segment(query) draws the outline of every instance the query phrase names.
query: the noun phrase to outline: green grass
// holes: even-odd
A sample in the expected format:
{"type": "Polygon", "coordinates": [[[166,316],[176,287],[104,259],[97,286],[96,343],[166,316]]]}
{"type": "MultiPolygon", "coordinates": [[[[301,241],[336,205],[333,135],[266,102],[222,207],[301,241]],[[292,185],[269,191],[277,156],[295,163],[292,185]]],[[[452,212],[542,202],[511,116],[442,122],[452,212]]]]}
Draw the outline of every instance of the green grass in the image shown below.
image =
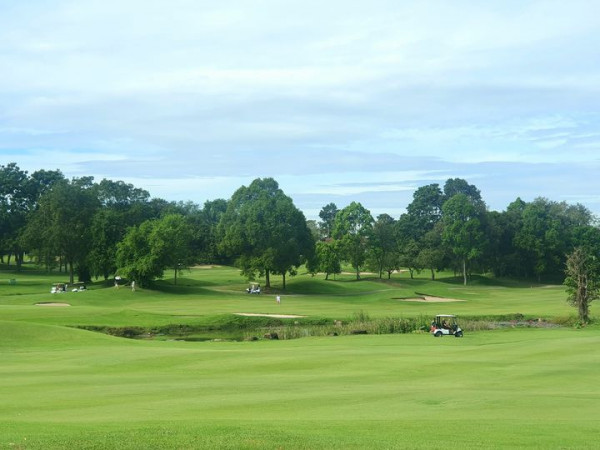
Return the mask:
{"type": "Polygon", "coordinates": [[[3,353],[0,422],[5,424],[0,446],[24,445],[28,448],[146,448],[156,446],[171,448],[217,447],[234,448],[426,448],[437,435],[461,447],[593,447],[600,390],[596,381],[600,365],[598,329],[518,330],[475,333],[460,339],[435,339],[425,335],[402,335],[308,339],[281,342],[213,343],[148,342],[127,340],[65,328],[2,322],[3,353]]]}
{"type": "Polygon", "coordinates": [[[312,318],[349,318],[361,311],[373,317],[430,315],[449,312],[476,317],[520,313],[533,317],[556,318],[575,314],[566,303],[564,289],[480,278],[465,288],[448,274],[437,282],[396,274],[390,282],[376,279],[354,281],[352,274],[331,282],[303,275],[291,279],[278,307],[273,296],[281,291],[278,277],[270,294],[255,296],[242,293],[247,284],[233,268],[196,269],[184,276],[177,287],[167,278],[154,290],[117,290],[100,283],[91,285],[88,292],[51,295],[50,284],[64,278],[30,271],[20,274],[0,271],[0,449],[117,449],[177,448],[292,449],[430,448],[437,445],[467,448],[597,448],[597,414],[600,391],[596,376],[600,370],[600,328],[514,329],[468,333],[461,339],[432,337],[426,334],[321,337],[283,341],[231,342],[133,341],[71,327],[75,326],[146,326],[217,323],[233,312],[306,314],[312,318]],[[465,300],[464,302],[428,304],[403,302],[394,298],[415,296],[417,292],[465,300]],[[34,306],[42,301],[64,301],[73,306],[60,308],[34,306]],[[8,285],[9,278],[17,278],[17,285],[8,285]]]}
{"type": "Polygon", "coordinates": [[[269,293],[248,296],[244,291],[248,284],[234,268],[218,267],[211,269],[195,269],[183,275],[176,287],[170,278],[158,283],[155,290],[138,289],[135,293],[124,287],[118,290],[102,282],[91,285],[89,292],[58,294],[49,294],[51,282],[64,281],[64,276],[37,274],[0,274],[0,311],[3,319],[70,325],[139,326],[167,325],[172,323],[195,324],[210,316],[240,312],[292,314],[331,318],[342,320],[363,309],[372,317],[435,315],[439,313],[450,313],[473,316],[484,315],[523,314],[527,316],[547,318],[572,315],[576,312],[565,301],[566,294],[562,286],[533,287],[529,284],[509,283],[491,284],[488,278],[478,278],[470,285],[465,287],[449,274],[435,282],[421,277],[411,281],[407,274],[397,274],[389,281],[373,277],[355,281],[352,275],[340,275],[336,281],[325,281],[322,276],[301,275],[290,279],[286,290],[281,290],[280,277],[273,277],[273,287],[269,293]],[[462,300],[454,303],[416,303],[401,301],[400,298],[415,297],[419,293],[462,300]],[[69,308],[44,308],[32,305],[38,302],[66,301],[73,306],[69,308]],[[275,304],[275,294],[282,294],[282,305],[275,304]],[[8,278],[17,278],[17,286],[8,285],[8,278]]]}

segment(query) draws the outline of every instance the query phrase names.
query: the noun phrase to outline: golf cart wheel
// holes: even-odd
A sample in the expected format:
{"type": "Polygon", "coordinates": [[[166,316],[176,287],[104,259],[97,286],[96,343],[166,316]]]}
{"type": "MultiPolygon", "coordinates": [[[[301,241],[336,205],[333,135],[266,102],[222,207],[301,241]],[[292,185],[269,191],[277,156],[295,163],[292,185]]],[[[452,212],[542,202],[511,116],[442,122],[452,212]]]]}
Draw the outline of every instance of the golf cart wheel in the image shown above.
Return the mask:
{"type": "Polygon", "coordinates": [[[436,337],[442,337],[443,335],[444,334],[440,331],[436,331],[434,335],[436,337]]]}
{"type": "Polygon", "coordinates": [[[463,332],[461,331],[459,331],[455,333],[455,337],[463,337],[463,332]]]}

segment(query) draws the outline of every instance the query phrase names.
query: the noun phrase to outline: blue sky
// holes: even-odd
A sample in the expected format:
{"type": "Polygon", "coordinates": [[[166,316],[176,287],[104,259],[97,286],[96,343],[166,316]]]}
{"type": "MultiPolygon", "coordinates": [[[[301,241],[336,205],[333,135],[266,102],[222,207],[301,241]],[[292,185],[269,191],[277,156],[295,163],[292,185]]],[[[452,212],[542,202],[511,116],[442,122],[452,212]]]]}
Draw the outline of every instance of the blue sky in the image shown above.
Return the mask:
{"type": "Polygon", "coordinates": [[[309,218],[317,218],[320,208],[331,201],[341,207],[358,200],[375,215],[385,212],[396,217],[403,212],[417,187],[461,176],[479,188],[490,209],[502,210],[518,196],[529,202],[539,195],[556,201],[579,202],[600,215],[600,1],[486,1],[288,0],[220,1],[164,0],[0,1],[0,165],[13,161],[28,171],[60,168],[67,177],[90,175],[129,182],[167,200],[203,201],[230,197],[237,188],[257,177],[273,177],[309,218]]]}

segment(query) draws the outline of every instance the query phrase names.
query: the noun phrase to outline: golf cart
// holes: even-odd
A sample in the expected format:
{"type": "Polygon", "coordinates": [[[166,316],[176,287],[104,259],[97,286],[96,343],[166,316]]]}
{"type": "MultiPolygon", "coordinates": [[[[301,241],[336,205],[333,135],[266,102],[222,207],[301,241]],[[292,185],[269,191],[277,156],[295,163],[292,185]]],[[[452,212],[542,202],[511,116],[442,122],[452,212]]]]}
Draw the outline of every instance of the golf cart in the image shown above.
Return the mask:
{"type": "Polygon", "coordinates": [[[458,325],[456,320],[456,316],[452,315],[436,315],[434,320],[432,321],[431,326],[430,333],[435,337],[441,337],[445,335],[453,335],[456,337],[463,337],[463,331],[458,325]]]}
{"type": "Polygon", "coordinates": [[[246,291],[249,294],[259,294],[261,293],[261,289],[260,286],[261,285],[253,284],[247,288],[246,291]]]}

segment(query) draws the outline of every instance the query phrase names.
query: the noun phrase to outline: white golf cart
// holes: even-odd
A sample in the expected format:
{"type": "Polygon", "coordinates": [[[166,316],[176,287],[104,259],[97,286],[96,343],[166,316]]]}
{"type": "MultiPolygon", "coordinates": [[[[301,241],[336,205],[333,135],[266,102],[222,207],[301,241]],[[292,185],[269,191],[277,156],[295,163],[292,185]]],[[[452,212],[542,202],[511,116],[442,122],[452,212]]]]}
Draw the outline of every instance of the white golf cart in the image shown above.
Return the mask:
{"type": "Polygon", "coordinates": [[[453,335],[456,337],[463,337],[463,333],[462,329],[458,326],[455,315],[436,315],[434,320],[432,321],[430,330],[431,334],[435,337],[441,337],[445,335],[453,335]]]}

